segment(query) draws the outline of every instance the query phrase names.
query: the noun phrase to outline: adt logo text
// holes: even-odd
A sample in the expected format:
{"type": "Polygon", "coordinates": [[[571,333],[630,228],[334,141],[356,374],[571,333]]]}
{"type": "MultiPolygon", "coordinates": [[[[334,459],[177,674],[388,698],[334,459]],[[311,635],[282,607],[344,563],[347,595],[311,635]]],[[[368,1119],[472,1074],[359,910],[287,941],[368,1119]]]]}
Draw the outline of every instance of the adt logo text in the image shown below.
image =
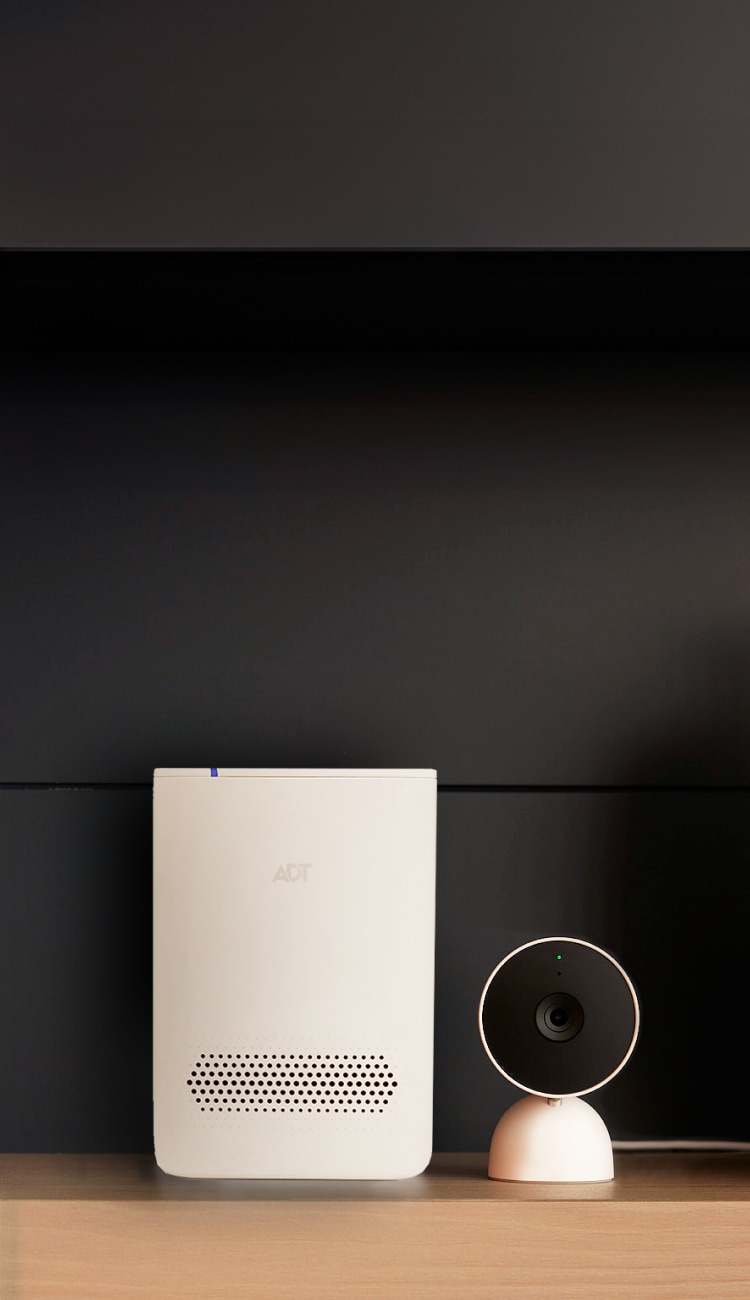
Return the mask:
{"type": "Polygon", "coordinates": [[[289,883],[300,881],[307,882],[309,872],[313,864],[305,863],[292,864],[280,865],[273,877],[273,882],[283,881],[289,883]]]}

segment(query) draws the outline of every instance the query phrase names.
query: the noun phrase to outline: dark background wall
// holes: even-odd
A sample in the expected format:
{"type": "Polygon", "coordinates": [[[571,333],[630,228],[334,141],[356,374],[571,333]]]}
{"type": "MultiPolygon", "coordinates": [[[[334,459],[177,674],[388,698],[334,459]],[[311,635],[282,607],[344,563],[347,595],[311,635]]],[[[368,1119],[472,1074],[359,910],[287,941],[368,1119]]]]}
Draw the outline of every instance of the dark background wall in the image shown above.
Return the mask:
{"type": "Polygon", "coordinates": [[[633,0],[620,5],[593,0],[380,0],[375,6],[325,0],[132,0],[124,7],[89,0],[4,0],[0,22],[0,243],[12,246],[266,247],[722,247],[746,245],[750,217],[750,90],[747,77],[750,13],[742,0],[633,0]]]}
{"type": "MultiPolygon", "coordinates": [[[[169,349],[122,347],[116,295],[106,319],[59,299],[51,276],[48,299],[28,280],[26,292],[70,325],[56,350],[5,351],[2,375],[0,833],[0,1148],[24,1150],[146,1150],[150,1148],[150,780],[154,765],[436,766],[439,780],[435,1148],[486,1148],[495,1119],[513,1095],[483,1057],[474,1019],[484,977],[510,947],[541,934],[572,933],[612,949],[633,976],[643,1001],[643,1037],[627,1069],[596,1099],[616,1138],[748,1138],[743,1071],[744,943],[750,891],[750,388],[744,351],[388,349],[393,314],[377,316],[378,347],[346,349],[344,320],[333,347],[313,349],[289,325],[286,348],[169,349]]],[[[546,319],[555,301],[554,275],[536,304],[546,319]]],[[[157,295],[143,300],[144,318],[163,309],[157,295]]],[[[30,329],[19,295],[9,314],[30,329]]]]}
{"type": "Polygon", "coordinates": [[[481,1055],[473,1019],[483,977],[510,945],[543,932],[567,930],[614,948],[640,985],[644,1037],[628,1069],[601,1097],[616,1137],[746,1136],[741,1053],[750,779],[747,310],[750,213],[750,17],[743,0],[665,0],[616,6],[573,0],[377,4],[168,0],[112,5],[12,0],[0,11],[0,244],[7,249],[246,249],[207,257],[22,253],[2,256],[0,766],[0,1146],[19,1149],[136,1150],[150,1146],[150,773],[156,764],[436,765],[440,779],[436,1043],[436,1147],[482,1147],[508,1094],[481,1055]],[[611,255],[477,254],[472,249],[732,249],[736,251],[611,255]],[[393,249],[377,261],[269,250],[393,249]],[[437,250],[417,270],[404,250],[437,250]]]}

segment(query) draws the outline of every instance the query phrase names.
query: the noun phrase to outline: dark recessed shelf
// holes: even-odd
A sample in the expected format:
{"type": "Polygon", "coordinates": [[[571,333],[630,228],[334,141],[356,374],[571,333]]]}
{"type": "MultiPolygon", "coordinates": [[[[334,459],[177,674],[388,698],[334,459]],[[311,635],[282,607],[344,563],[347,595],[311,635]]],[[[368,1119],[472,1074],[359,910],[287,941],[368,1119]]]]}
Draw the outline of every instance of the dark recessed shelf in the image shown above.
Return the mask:
{"type": "Polygon", "coordinates": [[[3,330],[5,347],[72,349],[461,349],[598,349],[744,349],[749,342],[750,250],[339,250],[122,250],[6,250],[0,254],[4,297],[3,330]]]}

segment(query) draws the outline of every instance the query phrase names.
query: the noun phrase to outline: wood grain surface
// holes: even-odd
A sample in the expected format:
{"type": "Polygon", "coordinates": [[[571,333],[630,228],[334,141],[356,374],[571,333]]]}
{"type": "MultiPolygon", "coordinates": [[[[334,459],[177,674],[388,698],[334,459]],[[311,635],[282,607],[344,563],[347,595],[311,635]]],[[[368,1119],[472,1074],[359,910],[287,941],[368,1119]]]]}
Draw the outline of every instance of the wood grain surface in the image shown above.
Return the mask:
{"type": "Polygon", "coordinates": [[[614,1183],[590,1186],[509,1185],[488,1182],[483,1155],[436,1157],[425,1176],[402,1183],[321,1184],[182,1181],[160,1174],[149,1157],[0,1156],[0,1295],[3,1300],[97,1300],[104,1296],[151,1299],[218,1300],[322,1300],[340,1296],[393,1297],[490,1297],[530,1300],[549,1294],[557,1300],[673,1300],[745,1300],[750,1294],[750,1164],[744,1155],[619,1155],[614,1183]]]}

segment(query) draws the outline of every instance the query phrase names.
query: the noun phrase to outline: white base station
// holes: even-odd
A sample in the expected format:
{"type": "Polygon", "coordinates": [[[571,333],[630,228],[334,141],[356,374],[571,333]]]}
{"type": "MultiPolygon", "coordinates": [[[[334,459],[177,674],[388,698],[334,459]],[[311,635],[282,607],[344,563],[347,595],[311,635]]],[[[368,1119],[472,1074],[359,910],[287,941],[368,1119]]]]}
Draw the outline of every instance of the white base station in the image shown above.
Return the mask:
{"type": "Polygon", "coordinates": [[[430,1160],[432,1138],[436,780],[435,770],[209,769],[157,769],[154,780],[154,1119],[156,1161],[166,1173],[196,1178],[393,1179],[418,1175],[430,1160]]]}
{"type": "Polygon", "coordinates": [[[488,1176],[495,1180],[539,1182],[600,1182],[613,1180],[614,1175],[613,1151],[610,1135],[604,1122],[594,1109],[580,1098],[548,1099],[529,1094],[514,1103],[501,1118],[494,1131],[489,1154],[488,1176]]]}

